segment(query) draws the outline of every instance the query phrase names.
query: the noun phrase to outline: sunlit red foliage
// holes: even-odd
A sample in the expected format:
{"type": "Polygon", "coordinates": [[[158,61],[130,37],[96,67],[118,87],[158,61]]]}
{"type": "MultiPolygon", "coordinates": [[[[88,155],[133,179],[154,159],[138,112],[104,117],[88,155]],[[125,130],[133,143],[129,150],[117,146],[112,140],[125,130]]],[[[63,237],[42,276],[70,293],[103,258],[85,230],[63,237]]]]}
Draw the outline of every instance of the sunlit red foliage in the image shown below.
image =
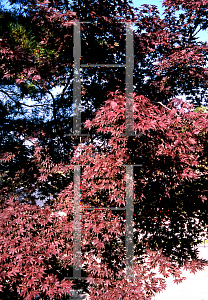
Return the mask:
{"type": "MultiPolygon", "coordinates": [[[[78,144],[75,138],[71,137],[73,149],[66,148],[69,164],[64,161],[60,163],[61,150],[58,154],[57,163],[51,153],[58,142],[57,99],[52,98],[53,120],[51,134],[38,127],[30,131],[25,128],[19,133],[15,126],[8,129],[9,137],[12,131],[15,142],[10,149],[6,141],[0,158],[2,165],[0,211],[0,298],[5,299],[33,299],[37,294],[42,299],[49,299],[69,297],[74,282],[63,278],[72,276],[73,260],[74,193],[73,172],[73,165],[81,165],[81,179],[82,267],[87,277],[88,289],[91,299],[145,299],[165,288],[165,278],[173,274],[176,283],[181,281],[181,270],[184,268],[194,272],[207,264],[197,258],[195,248],[208,224],[208,195],[205,186],[207,182],[207,147],[208,113],[201,111],[195,112],[194,107],[176,98],[164,105],[170,97],[179,94],[189,81],[186,93],[193,87],[206,86],[207,72],[205,56],[207,45],[194,43],[192,32],[199,25],[206,27],[203,23],[207,1],[165,1],[167,15],[171,13],[171,18],[161,19],[155,7],[144,6],[137,16],[138,31],[135,35],[135,65],[143,65],[142,74],[140,68],[135,68],[137,95],[134,95],[134,116],[135,136],[129,137],[125,135],[126,98],[124,94],[119,92],[111,92],[107,100],[85,124],[85,129],[90,131],[91,137],[82,138],[78,144]],[[109,207],[123,208],[126,204],[126,177],[125,165],[143,164],[134,171],[134,267],[132,271],[133,279],[126,279],[125,250],[125,232],[126,222],[125,211],[108,210],[109,207]],[[37,205],[34,193],[39,193],[43,198],[52,197],[42,208],[37,205]],[[178,22],[171,10],[178,10],[182,5],[185,12],[178,22]],[[26,141],[33,146],[25,146],[26,141]]],[[[75,20],[75,14],[68,10],[62,12],[46,1],[30,1],[30,10],[38,38],[36,46],[25,49],[25,45],[15,44],[6,35],[0,40],[1,68],[3,80],[13,81],[14,85],[18,86],[27,81],[51,94],[51,86],[58,86],[63,81],[64,92],[68,89],[70,78],[65,75],[72,66],[72,59],[65,60],[68,47],[73,46],[72,39],[71,21],[75,20]]],[[[105,21],[111,23],[110,18],[101,16],[105,21]]],[[[66,95],[62,93],[59,100],[63,100],[66,95]]],[[[115,43],[111,50],[117,47],[115,43]]],[[[91,10],[89,16],[94,15],[91,10]]],[[[121,33],[122,43],[124,39],[121,33]]]]}
{"type": "MultiPolygon", "coordinates": [[[[84,208],[81,213],[82,227],[82,238],[83,268],[88,275],[89,291],[91,299],[106,299],[110,298],[127,299],[132,298],[143,299],[145,295],[149,296],[165,287],[165,280],[155,272],[154,268],[158,267],[159,272],[166,277],[173,274],[177,282],[180,281],[181,268],[185,267],[191,271],[202,268],[204,263],[189,256],[181,260],[177,260],[177,252],[173,257],[174,246],[168,256],[164,245],[151,244],[156,238],[169,240],[175,233],[171,225],[178,220],[183,226],[191,217],[181,201],[173,192],[184,182],[191,184],[207,173],[206,167],[206,161],[203,157],[204,141],[208,128],[208,118],[206,113],[194,112],[186,103],[173,101],[168,107],[154,105],[146,98],[142,96],[134,96],[134,116],[136,136],[133,136],[135,153],[131,154],[133,150],[128,144],[129,137],[125,137],[125,96],[117,93],[109,95],[109,99],[97,113],[92,121],[87,121],[85,127],[93,129],[97,137],[102,134],[101,146],[92,138],[88,138],[75,149],[74,156],[71,161],[71,166],[53,165],[49,158],[41,159],[41,147],[35,146],[34,159],[38,165],[39,173],[37,180],[41,182],[46,181],[56,172],[66,174],[73,169],[73,165],[82,165],[83,169],[81,177],[81,204],[84,208]],[[121,207],[125,206],[126,174],[123,165],[132,164],[141,155],[146,170],[134,179],[134,199],[135,203],[134,216],[135,253],[134,262],[134,279],[125,279],[125,249],[124,245],[125,231],[125,214],[111,211],[103,207],[121,207]],[[163,187],[163,194],[156,195],[152,204],[152,209],[147,216],[143,204],[149,201],[147,189],[150,177],[160,182],[163,187]],[[143,221],[150,222],[156,237],[151,237],[151,232],[147,227],[147,233],[141,225],[143,221]],[[166,237],[167,231],[160,232],[155,229],[155,223],[170,230],[169,237],[166,237]],[[169,211],[170,207],[175,205],[174,201],[178,201],[178,211],[169,211]],[[92,211],[87,210],[88,206],[98,208],[92,211]],[[144,213],[144,220],[140,223],[140,215],[144,213]],[[164,158],[169,158],[162,164],[158,163],[164,158]],[[168,205],[161,206],[167,201],[168,205]]],[[[70,289],[72,284],[70,280],[66,281],[54,270],[50,259],[55,259],[61,270],[66,269],[73,266],[72,249],[72,223],[74,192],[74,187],[72,182],[58,194],[52,206],[42,208],[9,200],[2,202],[1,223],[1,289],[15,290],[26,299],[32,299],[32,296],[42,293],[42,297],[48,295],[51,299],[55,295],[63,295],[70,289]]],[[[206,192],[202,197],[207,208],[206,192]]],[[[189,233],[182,227],[183,234],[189,233]]],[[[202,202],[199,196],[197,202],[202,202]]],[[[198,238],[198,233],[192,238],[198,238]]]]}

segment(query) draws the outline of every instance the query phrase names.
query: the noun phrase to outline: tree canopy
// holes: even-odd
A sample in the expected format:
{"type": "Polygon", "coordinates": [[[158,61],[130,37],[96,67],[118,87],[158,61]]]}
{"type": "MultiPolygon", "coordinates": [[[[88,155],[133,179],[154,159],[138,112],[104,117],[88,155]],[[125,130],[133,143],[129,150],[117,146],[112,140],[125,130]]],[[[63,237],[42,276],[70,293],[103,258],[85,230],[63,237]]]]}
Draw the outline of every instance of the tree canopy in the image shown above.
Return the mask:
{"type": "Polygon", "coordinates": [[[71,289],[81,287],[90,293],[91,299],[142,299],[150,297],[165,287],[165,276],[174,275],[176,282],[180,281],[180,269],[186,268],[192,271],[202,268],[205,262],[198,259],[196,248],[207,228],[207,139],[208,126],[207,101],[207,43],[198,41],[196,37],[198,30],[207,30],[207,1],[162,1],[166,11],[161,17],[156,6],[144,5],[136,10],[129,1],[70,1],[11,0],[20,6],[19,11],[0,10],[0,54],[1,168],[0,187],[1,191],[0,288],[1,299],[34,299],[38,294],[41,299],[68,298],[71,289]],[[125,64],[125,49],[126,45],[125,20],[135,25],[134,38],[134,136],[125,136],[126,122],[125,67],[82,67],[81,77],[82,109],[82,133],[89,133],[88,137],[71,136],[73,127],[73,82],[74,78],[73,43],[73,23],[80,20],[81,28],[81,64],[125,64]],[[73,246],[75,215],[75,193],[74,165],[80,165],[81,225],[82,274],[86,279],[79,280],[65,279],[73,275],[73,246]],[[125,209],[128,193],[133,193],[134,207],[132,214],[134,250],[134,279],[126,279],[126,257],[125,232],[127,224],[125,209]],[[134,192],[127,188],[128,175],[125,169],[126,165],[133,166],[134,173],[133,180],[134,192]],[[191,103],[178,99],[185,94],[191,103]],[[157,266],[163,279],[153,271],[157,266]]]}

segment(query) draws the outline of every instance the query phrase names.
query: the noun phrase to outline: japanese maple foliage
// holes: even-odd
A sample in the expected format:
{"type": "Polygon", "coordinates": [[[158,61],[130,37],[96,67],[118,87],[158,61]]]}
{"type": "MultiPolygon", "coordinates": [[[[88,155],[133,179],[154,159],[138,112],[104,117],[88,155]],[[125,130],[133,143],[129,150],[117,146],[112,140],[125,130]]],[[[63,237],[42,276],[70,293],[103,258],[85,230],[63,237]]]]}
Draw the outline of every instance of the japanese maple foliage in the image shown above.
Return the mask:
{"type": "MultiPolygon", "coordinates": [[[[202,267],[204,262],[197,259],[197,253],[195,247],[201,239],[201,235],[207,227],[207,192],[204,184],[207,173],[207,155],[205,147],[208,127],[208,117],[206,113],[194,112],[193,107],[182,101],[176,99],[170,103],[168,107],[154,105],[146,98],[142,96],[134,96],[134,117],[136,137],[125,137],[125,95],[118,93],[111,93],[105,104],[96,114],[92,121],[87,121],[85,126],[93,131],[92,137],[78,146],[72,159],[71,164],[82,165],[81,186],[81,204],[85,207],[82,212],[83,234],[83,245],[84,268],[88,274],[89,289],[92,299],[103,299],[112,298],[127,299],[131,298],[142,299],[146,296],[154,294],[164,288],[164,281],[154,274],[152,268],[158,267],[162,275],[167,276],[171,274],[176,277],[176,282],[180,281],[181,267],[194,272],[202,267]],[[134,259],[135,267],[134,272],[135,278],[131,280],[125,280],[125,249],[124,244],[125,216],[123,212],[108,211],[105,207],[124,207],[126,202],[126,177],[124,165],[137,163],[139,159],[143,164],[139,171],[136,171],[134,183],[134,231],[135,253],[134,259]],[[87,211],[89,206],[97,208],[91,212],[87,211]],[[190,192],[187,196],[187,186],[190,192]]],[[[73,200],[73,185],[60,195],[68,206],[73,200]]]]}
{"type": "Polygon", "coordinates": [[[72,286],[72,282],[64,279],[61,275],[61,269],[71,264],[72,258],[72,242],[71,238],[72,232],[72,223],[67,222],[66,215],[60,215],[55,212],[49,207],[41,208],[33,205],[21,204],[17,201],[11,199],[1,205],[0,220],[1,218],[0,231],[1,235],[0,242],[0,275],[1,299],[11,297],[15,300],[18,294],[23,299],[33,299],[36,295],[41,295],[42,299],[46,299],[47,295],[51,300],[55,296],[60,298],[61,296],[68,295],[72,286]],[[53,268],[56,264],[56,269],[53,268]]]}
{"type": "Polygon", "coordinates": [[[194,271],[203,267],[204,262],[197,259],[195,248],[208,224],[207,203],[207,137],[208,121],[207,113],[199,111],[179,100],[170,101],[170,97],[184,93],[193,94],[193,99],[197,104],[198,91],[204,92],[207,86],[207,44],[196,42],[197,30],[207,29],[207,1],[163,1],[166,6],[165,17],[161,18],[156,7],[145,5],[136,13],[128,3],[119,0],[98,2],[86,0],[70,6],[67,1],[13,0],[11,1],[27,4],[26,16],[14,16],[6,23],[7,15],[1,14],[0,64],[1,92],[6,98],[1,103],[1,153],[0,252],[1,256],[0,269],[1,299],[33,299],[36,294],[45,299],[68,297],[74,282],[63,278],[72,276],[73,258],[73,226],[74,200],[73,165],[82,165],[81,182],[81,205],[86,207],[81,211],[82,229],[82,267],[87,277],[88,290],[92,299],[144,299],[165,288],[165,279],[153,272],[156,267],[164,278],[173,274],[176,282],[180,282],[181,267],[194,271]],[[124,51],[125,42],[124,25],[118,23],[127,20],[135,21],[137,29],[134,36],[135,61],[134,78],[135,90],[139,96],[134,97],[134,111],[135,137],[125,137],[126,98],[124,94],[112,92],[102,107],[92,116],[92,107],[96,110],[106,98],[106,91],[124,90],[125,84],[122,68],[115,74],[114,68],[108,68],[103,75],[97,67],[95,77],[91,68],[85,72],[82,89],[85,94],[84,104],[93,104],[82,119],[92,118],[85,123],[85,129],[91,131],[91,138],[82,138],[82,143],[72,149],[78,141],[63,134],[71,132],[71,117],[73,66],[73,20],[98,22],[87,31],[88,24],[82,24],[82,63],[100,63],[101,54],[104,63],[112,63],[116,52],[116,63],[121,63],[125,55],[124,51]],[[126,219],[124,211],[109,211],[106,207],[124,207],[126,203],[126,168],[127,164],[142,164],[142,167],[134,167],[134,262],[133,279],[125,279],[125,226],[126,219]],[[52,199],[40,209],[35,201],[38,195],[52,199]],[[33,119],[33,113],[40,108],[49,119],[43,122],[41,118],[33,119]],[[28,104],[25,94],[36,99],[34,106],[28,104]],[[53,95],[53,87],[62,88],[59,94],[53,95]],[[25,107],[33,107],[28,116],[25,107]],[[177,15],[181,7],[185,13],[177,15]],[[97,208],[91,212],[88,206],[97,208]],[[91,85],[86,82],[90,77],[91,85]]]}
{"type": "Polygon", "coordinates": [[[206,98],[207,80],[207,42],[199,42],[197,35],[201,30],[207,30],[207,1],[163,1],[164,11],[164,15],[162,19],[156,6],[144,4],[138,14],[138,28],[135,37],[135,51],[136,55],[135,59],[138,64],[139,58],[144,60],[140,62],[141,68],[146,65],[146,77],[143,84],[139,83],[140,77],[141,69],[135,68],[136,93],[146,95],[151,101],[161,101],[165,103],[169,102],[170,97],[178,96],[185,93],[195,104],[199,105],[201,96],[206,98]]]}
{"type": "MultiPolygon", "coordinates": [[[[190,5],[186,1],[180,2],[165,1],[166,8],[164,17],[160,16],[157,6],[144,5],[139,9],[134,9],[129,3],[118,0],[101,2],[85,0],[71,3],[67,1],[13,0],[12,3],[21,3],[25,5],[25,11],[12,13],[1,11],[0,26],[0,85],[1,102],[0,107],[2,117],[0,141],[2,155],[9,153],[16,156],[15,160],[3,166],[3,184],[15,191],[20,187],[27,191],[27,196],[31,197],[28,192],[34,193],[35,187],[35,178],[38,172],[32,160],[33,153],[27,146],[23,144],[23,140],[35,135],[43,147],[49,148],[53,163],[64,161],[69,164],[68,151],[73,148],[73,144],[67,135],[72,133],[73,71],[73,21],[80,21],[81,39],[81,63],[98,63],[106,64],[117,63],[121,64],[125,62],[125,52],[126,42],[124,21],[129,20],[135,22],[134,41],[134,84],[136,94],[143,95],[152,101],[169,102],[170,97],[186,93],[198,104],[206,100],[207,74],[207,44],[198,42],[196,38],[197,30],[207,29],[206,1],[199,1],[190,5]],[[178,10],[183,7],[183,14],[179,17],[178,10]],[[18,182],[17,172],[24,180],[18,182]],[[82,23],[83,20],[91,23],[82,23]]],[[[124,68],[99,68],[85,68],[81,75],[82,111],[81,117],[82,123],[82,133],[84,120],[92,118],[95,110],[101,106],[106,97],[106,93],[118,89],[124,92],[125,88],[125,75],[124,68]]],[[[46,184],[44,189],[53,196],[55,192],[46,184]]],[[[63,176],[58,176],[59,184],[63,180],[63,176]]]]}
{"type": "MultiPolygon", "coordinates": [[[[202,232],[207,228],[207,192],[203,183],[207,175],[207,156],[205,147],[208,128],[208,115],[202,111],[194,112],[193,108],[182,101],[174,100],[167,106],[154,104],[143,96],[134,96],[134,120],[136,136],[132,137],[125,136],[125,121],[126,101],[124,93],[109,93],[109,98],[97,112],[93,120],[87,121],[85,125],[92,133],[91,138],[87,138],[74,149],[74,154],[69,165],[61,164],[54,164],[49,155],[42,155],[46,151],[36,143],[33,156],[37,170],[36,182],[48,182],[57,173],[66,176],[73,170],[73,165],[82,165],[81,180],[81,189],[82,255],[82,269],[86,272],[88,289],[91,299],[144,299],[165,288],[165,278],[173,274],[176,282],[181,282],[181,271],[183,267],[193,272],[204,267],[205,262],[197,258],[197,253],[194,247],[200,241],[202,232]],[[134,263],[133,278],[126,279],[125,250],[125,226],[126,219],[124,211],[110,211],[106,207],[124,207],[126,203],[126,179],[125,164],[143,163],[139,170],[135,170],[134,183],[134,263]],[[88,206],[96,208],[90,212],[88,206]],[[190,191],[187,196],[187,186],[190,191]]],[[[2,296],[7,293],[15,298],[19,296],[31,300],[37,294],[43,299],[59,297],[69,294],[73,283],[63,278],[71,275],[73,263],[72,250],[74,199],[74,185],[72,180],[55,195],[51,206],[40,207],[9,200],[9,192],[1,202],[1,282],[2,296]]],[[[1,159],[11,160],[15,158],[8,155],[1,159]]]]}

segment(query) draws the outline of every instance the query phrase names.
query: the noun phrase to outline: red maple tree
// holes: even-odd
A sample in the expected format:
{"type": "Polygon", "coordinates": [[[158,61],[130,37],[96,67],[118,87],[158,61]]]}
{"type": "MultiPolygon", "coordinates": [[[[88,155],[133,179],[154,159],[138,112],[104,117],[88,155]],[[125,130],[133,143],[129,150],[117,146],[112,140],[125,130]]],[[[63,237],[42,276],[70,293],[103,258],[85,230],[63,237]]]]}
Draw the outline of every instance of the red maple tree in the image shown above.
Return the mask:
{"type": "MultiPolygon", "coordinates": [[[[127,299],[132,298],[141,299],[152,295],[165,287],[165,281],[154,270],[157,266],[161,274],[166,277],[172,274],[177,282],[181,280],[181,269],[186,268],[194,272],[206,263],[196,257],[194,246],[200,238],[203,226],[197,227],[197,221],[207,209],[207,194],[202,187],[199,193],[196,186],[207,173],[207,161],[204,155],[204,148],[208,129],[207,114],[199,111],[195,113],[189,105],[181,101],[173,101],[166,107],[153,104],[143,96],[134,96],[134,107],[135,137],[125,137],[125,95],[113,92],[102,108],[98,110],[93,120],[86,122],[85,126],[94,131],[96,137],[88,138],[76,147],[70,166],[50,163],[49,158],[41,159],[41,147],[37,147],[35,158],[39,167],[39,175],[36,181],[47,182],[54,173],[68,174],[73,165],[83,165],[81,177],[81,192],[82,248],[83,258],[82,265],[87,275],[88,290],[92,299],[105,299],[112,298],[127,299]],[[125,279],[125,213],[106,209],[110,207],[124,207],[126,202],[126,175],[123,166],[135,163],[140,156],[143,165],[135,175],[134,184],[134,235],[135,247],[133,279],[125,279]],[[194,192],[194,199],[186,199],[186,185],[194,192]],[[158,186],[157,190],[150,187],[155,182],[158,186]],[[194,223],[194,227],[185,227],[190,222],[194,223]],[[96,208],[92,211],[87,210],[88,206],[96,208]],[[131,146],[132,139],[134,147],[131,146]]],[[[72,250],[74,187],[72,181],[54,200],[53,205],[41,208],[27,204],[21,204],[16,200],[4,200],[1,205],[1,291],[16,292],[25,299],[30,299],[39,293],[43,299],[47,296],[52,299],[55,295],[59,296],[69,293],[73,281],[62,278],[67,274],[66,270],[73,266],[72,250]]]]}
{"type": "MultiPolygon", "coordinates": [[[[14,147],[2,147],[1,160],[3,170],[1,194],[0,243],[0,286],[2,299],[33,299],[37,295],[43,299],[63,298],[69,296],[75,282],[64,277],[72,277],[73,259],[74,194],[73,165],[81,165],[81,200],[82,266],[87,278],[85,284],[92,299],[146,299],[165,287],[165,277],[172,274],[177,282],[181,282],[180,278],[182,267],[194,272],[204,266],[205,262],[198,259],[195,249],[207,225],[207,146],[208,115],[202,111],[194,111],[194,107],[176,99],[164,105],[170,97],[177,95],[190,82],[186,91],[190,92],[192,86],[202,87],[206,86],[207,74],[205,56],[207,45],[194,43],[194,37],[198,27],[207,28],[206,13],[207,1],[165,1],[166,15],[170,15],[171,9],[177,10],[183,8],[185,12],[178,20],[173,13],[170,18],[161,20],[155,6],[144,6],[137,16],[138,31],[135,37],[136,64],[146,65],[141,76],[139,67],[135,72],[137,92],[134,96],[134,120],[135,136],[125,136],[126,125],[125,121],[126,105],[125,95],[120,92],[110,93],[108,99],[90,120],[86,121],[85,126],[91,133],[91,137],[82,138],[82,142],[72,149],[68,145],[68,163],[53,160],[51,152],[57,141],[45,128],[35,127],[29,130],[21,124],[14,126],[14,147]],[[126,204],[126,177],[125,165],[142,164],[142,167],[134,167],[134,268],[132,272],[134,278],[126,279],[125,248],[126,219],[125,211],[111,210],[107,208],[113,207],[124,208],[126,204]],[[51,203],[40,208],[34,201],[33,193],[46,190],[51,196],[51,203]],[[24,200],[18,195],[17,190],[23,190],[24,200]],[[32,143],[31,149],[24,146],[26,142],[32,143]],[[155,267],[163,277],[157,275],[155,267]],[[90,212],[89,207],[96,208],[90,212]],[[50,141],[54,138],[52,147],[50,141]]],[[[36,32],[37,46],[29,46],[22,37],[15,38],[15,29],[12,41],[5,33],[1,40],[1,74],[6,83],[17,87],[29,82],[39,87],[42,92],[50,92],[52,86],[57,86],[65,79],[63,92],[68,89],[70,76],[66,81],[65,71],[72,66],[72,61],[64,53],[72,43],[71,21],[75,20],[74,12],[57,10],[59,3],[52,5],[50,1],[29,1],[30,9],[36,32]]],[[[57,104],[53,97],[53,116],[56,120],[57,104]]],[[[72,137],[71,145],[76,145],[76,139],[72,137]]],[[[64,92],[59,99],[64,100],[64,92]]],[[[4,93],[9,95],[5,86],[4,93]]],[[[112,52],[117,47],[115,42],[112,52]]],[[[13,127],[8,129],[10,135],[13,127]]],[[[106,22],[111,22],[109,17],[106,22]]],[[[21,107],[19,101],[17,107],[21,107]]]]}

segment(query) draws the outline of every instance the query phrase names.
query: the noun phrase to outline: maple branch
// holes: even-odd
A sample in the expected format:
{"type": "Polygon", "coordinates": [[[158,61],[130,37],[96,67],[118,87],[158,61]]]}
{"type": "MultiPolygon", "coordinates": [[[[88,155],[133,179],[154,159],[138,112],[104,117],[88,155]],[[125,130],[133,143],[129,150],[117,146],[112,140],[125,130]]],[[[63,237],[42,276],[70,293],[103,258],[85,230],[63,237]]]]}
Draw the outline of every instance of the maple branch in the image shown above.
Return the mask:
{"type": "MultiPolygon", "coordinates": [[[[16,103],[16,104],[21,105],[28,107],[41,106],[47,106],[47,104],[39,104],[29,105],[24,103],[20,103],[22,102],[16,100],[13,98],[12,97],[9,93],[1,89],[0,88],[0,92],[4,94],[9,98],[16,103]]],[[[16,96],[18,96],[17,93],[16,96]]]]}
{"type": "MultiPolygon", "coordinates": [[[[53,103],[52,105],[53,109],[53,117],[55,124],[56,122],[56,107],[55,98],[51,91],[49,90],[46,92],[49,93],[51,96],[53,103]]],[[[55,125],[56,127],[56,124],[55,125]]]]}
{"type": "Polygon", "coordinates": [[[53,101],[54,103],[55,101],[55,100],[54,96],[51,91],[47,90],[49,91],[46,92],[50,94],[53,101]]]}
{"type": "Polygon", "coordinates": [[[193,38],[202,30],[203,26],[199,26],[201,27],[192,35],[192,39],[193,38]]]}
{"type": "Polygon", "coordinates": [[[1,89],[0,88],[0,92],[4,94],[13,101],[16,102],[18,102],[12,98],[9,93],[1,89]]]}
{"type": "Polygon", "coordinates": [[[60,95],[61,99],[60,97],[61,102],[62,102],[65,92],[69,85],[70,81],[70,79],[72,78],[68,77],[67,82],[62,92],[61,93],[61,97],[60,95]]]}
{"type": "MultiPolygon", "coordinates": [[[[47,90],[46,93],[47,93],[51,96],[53,103],[52,102],[53,112],[53,116],[55,122],[56,120],[56,111],[55,102],[55,98],[53,94],[50,90],[47,90]]],[[[41,90],[43,89],[36,83],[36,86],[41,90]]]]}
{"type": "Polygon", "coordinates": [[[161,102],[156,102],[165,108],[169,110],[172,110],[166,106],[161,102]]]}

